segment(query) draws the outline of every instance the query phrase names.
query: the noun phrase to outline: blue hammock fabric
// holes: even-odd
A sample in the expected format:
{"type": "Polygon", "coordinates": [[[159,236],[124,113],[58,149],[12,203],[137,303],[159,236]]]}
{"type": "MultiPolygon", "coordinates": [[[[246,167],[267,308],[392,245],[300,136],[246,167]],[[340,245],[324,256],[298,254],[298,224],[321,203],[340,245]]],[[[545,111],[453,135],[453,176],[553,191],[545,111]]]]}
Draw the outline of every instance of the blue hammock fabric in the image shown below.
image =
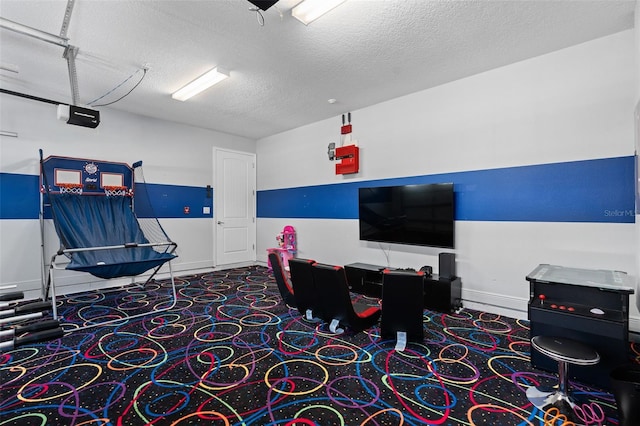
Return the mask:
{"type": "MultiPolygon", "coordinates": [[[[64,248],[68,249],[91,248],[110,246],[121,246],[127,244],[145,244],[150,243],[143,233],[127,197],[86,196],[71,194],[49,194],[55,228],[64,248]]],[[[136,276],[161,265],[177,256],[172,253],[155,251],[152,247],[125,247],[120,248],[93,250],[69,253],[71,261],[65,269],[87,272],[97,277],[107,279],[128,276],[136,276]]]]}

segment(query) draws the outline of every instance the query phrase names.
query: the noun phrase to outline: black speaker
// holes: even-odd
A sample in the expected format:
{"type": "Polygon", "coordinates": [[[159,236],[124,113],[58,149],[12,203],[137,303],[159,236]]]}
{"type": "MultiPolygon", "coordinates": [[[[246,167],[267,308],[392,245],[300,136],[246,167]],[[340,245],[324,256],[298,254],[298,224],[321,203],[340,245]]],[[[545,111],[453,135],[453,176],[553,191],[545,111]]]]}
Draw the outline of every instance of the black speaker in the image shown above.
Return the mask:
{"type": "Polygon", "coordinates": [[[456,277],[455,253],[439,253],[439,278],[448,279],[452,279],[456,277]]]}

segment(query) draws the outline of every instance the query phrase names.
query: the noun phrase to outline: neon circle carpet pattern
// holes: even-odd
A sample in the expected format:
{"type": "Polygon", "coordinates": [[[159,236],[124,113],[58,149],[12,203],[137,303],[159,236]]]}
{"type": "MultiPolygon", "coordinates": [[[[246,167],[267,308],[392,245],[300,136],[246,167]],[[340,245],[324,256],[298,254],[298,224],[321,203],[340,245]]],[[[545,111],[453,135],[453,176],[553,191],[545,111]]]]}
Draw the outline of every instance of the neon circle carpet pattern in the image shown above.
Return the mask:
{"type": "MultiPolygon", "coordinates": [[[[297,310],[284,305],[270,273],[264,267],[256,266],[178,278],[179,301],[173,310],[107,326],[96,327],[67,334],[63,338],[0,353],[0,425],[425,425],[561,425],[564,419],[555,412],[544,413],[530,405],[524,392],[530,386],[555,384],[555,375],[531,369],[528,322],[470,310],[451,315],[424,310],[425,339],[422,344],[409,343],[405,352],[394,351],[394,342],[381,340],[378,326],[357,334],[332,334],[327,325],[304,320],[297,310]]],[[[144,291],[134,288],[85,293],[62,298],[59,311],[67,321],[78,326],[167,303],[171,283],[159,280],[144,291]]],[[[583,425],[618,425],[614,397],[607,392],[570,383],[590,401],[579,410],[583,425]]],[[[640,359],[640,347],[631,345],[630,358],[640,359]]]]}

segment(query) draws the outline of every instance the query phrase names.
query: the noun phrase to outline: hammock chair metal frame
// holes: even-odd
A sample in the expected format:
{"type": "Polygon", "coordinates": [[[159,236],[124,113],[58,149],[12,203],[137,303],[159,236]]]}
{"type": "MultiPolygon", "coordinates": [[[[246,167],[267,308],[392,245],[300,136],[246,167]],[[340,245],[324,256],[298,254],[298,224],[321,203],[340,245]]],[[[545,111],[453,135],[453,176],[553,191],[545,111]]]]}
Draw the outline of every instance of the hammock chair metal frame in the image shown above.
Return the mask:
{"type": "MultiPolygon", "coordinates": [[[[132,167],[125,163],[66,157],[50,156],[43,160],[43,153],[40,149],[40,210],[41,252],[42,260],[41,279],[42,301],[48,301],[50,292],[53,318],[58,319],[55,271],[68,269],[86,272],[103,279],[130,277],[132,283],[142,289],[151,281],[167,262],[171,286],[171,298],[167,306],[136,314],[123,316],[119,318],[92,323],[79,327],[69,328],[64,331],[76,331],[98,326],[120,323],[132,319],[167,311],[173,309],[177,302],[176,284],[171,263],[176,256],[177,244],[169,239],[154,215],[154,219],[161,234],[165,237],[166,241],[148,242],[134,211],[133,199],[136,171],[144,178],[141,172],[142,162],[134,163],[132,167]],[[121,243],[87,247],[65,247],[63,242],[66,238],[61,234],[52,203],[53,197],[62,195],[66,197],[87,197],[86,201],[96,201],[104,197],[121,197],[129,202],[131,217],[144,241],[122,241],[121,243]],[[142,271],[129,274],[126,270],[113,276],[104,272],[104,268],[126,266],[128,262],[123,262],[123,265],[100,265],[104,262],[97,262],[98,272],[93,271],[94,266],[72,269],[73,256],[91,256],[113,252],[127,253],[133,251],[154,252],[154,259],[142,259],[137,266],[138,271],[147,264],[154,265],[142,271]],[[50,258],[49,266],[47,271],[45,247],[45,211],[47,207],[51,209],[52,217],[61,246],[50,258]],[[150,271],[153,271],[143,284],[135,284],[135,277],[150,271]]],[[[105,292],[122,289],[121,288],[101,290],[105,292]]]]}

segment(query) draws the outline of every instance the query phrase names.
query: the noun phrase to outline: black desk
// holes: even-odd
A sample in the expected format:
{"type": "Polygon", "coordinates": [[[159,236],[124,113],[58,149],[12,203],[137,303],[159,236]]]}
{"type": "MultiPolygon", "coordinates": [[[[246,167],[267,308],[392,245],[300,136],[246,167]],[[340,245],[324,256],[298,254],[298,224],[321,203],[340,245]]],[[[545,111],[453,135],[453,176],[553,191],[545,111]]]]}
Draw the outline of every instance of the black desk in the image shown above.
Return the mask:
{"type": "MultiPolygon", "coordinates": [[[[441,278],[436,274],[425,278],[424,285],[424,308],[442,312],[452,312],[462,307],[461,290],[461,278],[457,277],[449,279],[441,278]]],[[[345,271],[351,291],[373,297],[382,298],[382,288],[383,272],[386,267],[362,263],[353,263],[344,266],[345,271]]]]}
{"type": "MultiPolygon", "coordinates": [[[[592,347],[600,354],[601,360],[599,364],[594,366],[579,366],[571,365],[568,370],[569,376],[573,379],[605,389],[610,389],[609,373],[614,367],[629,362],[628,321],[629,295],[635,293],[627,273],[616,271],[581,269],[543,264],[535,268],[526,278],[530,283],[530,298],[528,308],[531,337],[542,335],[565,337],[582,342],[592,347]],[[591,311],[595,308],[599,309],[603,312],[591,311]]],[[[557,373],[556,362],[532,350],[531,359],[533,367],[557,373]]]]}
{"type": "Polygon", "coordinates": [[[356,293],[378,298],[382,298],[382,272],[386,268],[382,266],[362,263],[353,263],[344,266],[345,271],[350,290],[356,293]]]}

